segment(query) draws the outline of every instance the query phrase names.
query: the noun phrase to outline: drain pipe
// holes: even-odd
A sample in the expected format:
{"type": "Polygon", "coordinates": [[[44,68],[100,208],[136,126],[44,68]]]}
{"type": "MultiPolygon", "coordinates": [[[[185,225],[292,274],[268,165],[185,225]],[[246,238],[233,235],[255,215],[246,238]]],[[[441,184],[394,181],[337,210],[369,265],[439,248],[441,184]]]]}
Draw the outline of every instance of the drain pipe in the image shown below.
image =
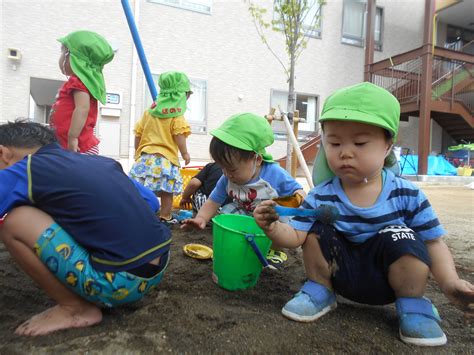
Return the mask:
{"type": "MultiPolygon", "coordinates": [[[[135,140],[134,131],[136,111],[136,97],[137,79],[137,75],[138,55],[132,44],[132,59],[131,82],[130,109],[129,128],[129,136],[128,159],[128,166],[126,170],[128,172],[133,164],[134,160],[135,150],[135,140]]],[[[139,23],[140,0],[134,0],[134,9],[135,19],[136,23],[139,23]]],[[[122,6],[124,3],[122,0],[122,6]]]]}
{"type": "Polygon", "coordinates": [[[135,149],[134,145],[135,138],[133,133],[136,111],[136,98],[137,76],[137,56],[140,60],[145,77],[153,100],[155,100],[157,96],[157,92],[146,57],[138,31],[136,23],[139,23],[140,3],[141,0],[134,0],[134,10],[136,21],[135,20],[131,9],[128,0],[122,0],[121,2],[129,27],[134,43],[135,49],[132,54],[132,67],[131,90],[131,99],[129,137],[129,165],[131,166],[134,157],[135,149]]]}

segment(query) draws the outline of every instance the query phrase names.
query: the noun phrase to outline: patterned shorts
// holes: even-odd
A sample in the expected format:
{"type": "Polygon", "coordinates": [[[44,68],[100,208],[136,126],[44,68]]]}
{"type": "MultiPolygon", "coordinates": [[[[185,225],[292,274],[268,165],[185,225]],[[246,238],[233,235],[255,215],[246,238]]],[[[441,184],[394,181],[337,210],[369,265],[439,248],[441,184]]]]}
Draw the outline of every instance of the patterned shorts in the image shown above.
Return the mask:
{"type": "Polygon", "coordinates": [[[150,278],[139,277],[124,271],[120,272],[103,272],[96,270],[89,262],[89,252],[80,245],[65,231],[58,224],[54,223],[43,232],[35,244],[35,251],[41,260],[54,275],[58,279],[72,291],[88,301],[101,306],[112,307],[140,300],[150,290],[161,282],[163,275],[169,261],[168,257],[159,273],[150,278]]]}
{"type": "Polygon", "coordinates": [[[180,167],[173,164],[168,160],[160,155],[146,154],[142,154],[138,160],[133,165],[129,173],[130,177],[149,189],[154,192],[158,192],[162,191],[175,194],[178,194],[182,192],[183,179],[180,173],[180,167]]]}

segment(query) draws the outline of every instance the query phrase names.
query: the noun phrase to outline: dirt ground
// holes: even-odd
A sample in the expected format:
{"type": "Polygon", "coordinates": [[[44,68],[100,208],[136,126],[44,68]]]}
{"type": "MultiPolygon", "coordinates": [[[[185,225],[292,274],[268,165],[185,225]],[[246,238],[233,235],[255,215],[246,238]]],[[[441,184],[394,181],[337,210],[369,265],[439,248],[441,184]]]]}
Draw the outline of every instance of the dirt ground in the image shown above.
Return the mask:
{"type": "MultiPolygon", "coordinates": [[[[381,307],[364,306],[341,299],[337,309],[315,323],[301,324],[287,320],[280,313],[281,308],[299,288],[305,278],[300,253],[296,251],[288,252],[289,258],[283,270],[277,272],[264,270],[257,285],[252,289],[234,292],[219,288],[211,279],[212,261],[198,261],[182,254],[183,245],[192,241],[212,246],[212,234],[210,229],[200,232],[186,233],[174,228],[173,256],[169,268],[160,287],[152,292],[142,301],[136,304],[104,312],[104,319],[101,324],[90,328],[69,330],[38,338],[26,338],[15,336],[12,331],[24,320],[52,305],[51,301],[15,266],[4,248],[0,247],[0,354],[46,353],[184,353],[232,352],[237,353],[332,353],[347,352],[370,353],[433,353],[433,349],[405,345],[398,338],[398,323],[393,305],[381,307]]],[[[474,216],[474,191],[464,187],[442,186],[422,186],[448,232],[446,240],[452,251],[462,277],[474,283],[474,239],[472,235],[474,216]]],[[[474,328],[464,326],[461,312],[449,304],[434,282],[430,282],[427,294],[438,307],[448,339],[448,345],[436,349],[436,353],[474,353],[474,328]]]]}

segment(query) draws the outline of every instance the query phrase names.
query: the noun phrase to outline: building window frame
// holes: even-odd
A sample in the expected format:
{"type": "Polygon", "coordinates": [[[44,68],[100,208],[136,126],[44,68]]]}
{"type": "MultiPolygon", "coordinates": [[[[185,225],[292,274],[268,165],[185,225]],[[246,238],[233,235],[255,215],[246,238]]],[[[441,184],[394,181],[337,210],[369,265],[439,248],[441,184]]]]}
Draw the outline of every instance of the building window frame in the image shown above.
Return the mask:
{"type": "MultiPolygon", "coordinates": [[[[312,109],[314,112],[314,121],[310,121],[305,123],[299,123],[299,133],[298,139],[304,139],[305,136],[312,134],[318,131],[319,115],[320,97],[321,96],[313,93],[301,92],[295,92],[297,97],[297,101],[296,105],[298,108],[298,97],[304,96],[314,98],[315,102],[314,106],[312,109]]],[[[286,129],[283,122],[277,121],[273,121],[272,126],[276,139],[286,139],[287,134],[286,129]]],[[[278,107],[275,107],[273,99],[276,92],[283,96],[288,97],[288,90],[273,89],[273,87],[270,91],[270,103],[269,101],[270,108],[274,108],[278,109],[278,107]]],[[[285,111],[287,110],[287,98],[283,106],[280,105],[282,110],[285,111]]],[[[300,113],[300,117],[304,117],[301,114],[300,113]]],[[[307,117],[303,118],[307,119],[307,117]]]]}
{"type": "MultiPolygon", "coordinates": [[[[364,0],[344,0],[343,5],[342,25],[341,30],[341,43],[355,46],[364,48],[365,44],[366,31],[367,9],[367,2],[364,0]],[[352,2],[356,4],[362,5],[364,7],[361,18],[360,17],[361,27],[357,29],[360,30],[360,35],[347,33],[345,27],[345,21],[348,11],[347,6],[348,2],[352,2]]],[[[376,6],[376,10],[374,28],[374,49],[378,51],[383,51],[384,20],[384,8],[381,6],[376,6]],[[379,34],[377,37],[377,32],[379,34]],[[379,24],[377,27],[377,23],[379,24]]]]}
{"type": "Polygon", "coordinates": [[[212,15],[213,1],[214,0],[157,0],[147,0],[147,2],[154,3],[186,10],[200,13],[210,15],[212,15]]]}
{"type": "MultiPolygon", "coordinates": [[[[188,77],[190,81],[192,94],[188,101],[189,104],[186,112],[184,115],[191,128],[192,134],[207,134],[208,128],[207,129],[208,117],[208,81],[205,79],[193,77],[188,77]],[[198,104],[199,97],[198,94],[204,96],[201,100],[202,107],[200,109],[201,113],[195,113],[192,107],[198,104]],[[193,119],[195,115],[202,116],[200,120],[193,119]]],[[[152,99],[145,80],[145,90],[146,92],[144,102],[145,105],[144,110],[148,109],[152,103],[152,99]]],[[[159,93],[158,79],[160,74],[156,73],[152,73],[152,77],[159,93]]]]}

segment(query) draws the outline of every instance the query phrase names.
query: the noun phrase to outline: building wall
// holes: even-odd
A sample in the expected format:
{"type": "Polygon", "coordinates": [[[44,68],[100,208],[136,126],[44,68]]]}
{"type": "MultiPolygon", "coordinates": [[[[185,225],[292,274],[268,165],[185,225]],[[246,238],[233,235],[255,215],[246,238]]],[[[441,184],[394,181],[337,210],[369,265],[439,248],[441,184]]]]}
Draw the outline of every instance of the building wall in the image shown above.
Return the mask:
{"type": "MultiPolygon", "coordinates": [[[[237,112],[250,111],[264,115],[269,111],[270,89],[287,90],[288,85],[281,66],[258,37],[245,2],[240,0],[214,0],[211,15],[199,13],[141,0],[138,26],[152,72],[157,73],[170,70],[182,70],[191,77],[208,80],[208,107],[207,132],[220,125],[227,117],[237,112]]],[[[2,78],[0,120],[5,121],[15,117],[28,115],[30,77],[65,80],[57,65],[60,49],[57,38],[77,29],[88,29],[101,33],[118,50],[113,61],[104,67],[107,89],[123,92],[123,106],[120,118],[103,118],[108,122],[120,122],[119,156],[127,159],[129,152],[130,119],[134,123],[141,115],[145,107],[146,84],[140,67],[138,67],[135,105],[131,100],[132,64],[133,45],[120,2],[114,0],[80,1],[51,0],[47,1],[3,0],[2,5],[2,54],[9,47],[19,48],[23,56],[21,63],[14,71],[2,55],[2,78]]],[[[296,66],[296,91],[319,96],[319,111],[326,97],[337,88],[363,81],[364,48],[341,43],[343,0],[331,0],[323,8],[322,35],[320,39],[311,38],[296,66]]],[[[423,34],[424,1],[380,0],[376,4],[384,8],[383,52],[375,52],[375,61],[421,46],[423,34]]],[[[193,159],[208,160],[209,134],[192,134],[187,142],[193,159]]],[[[286,63],[283,35],[269,30],[267,38],[272,47],[286,63]]],[[[285,155],[285,141],[279,141],[269,150],[276,158],[285,155]]],[[[273,0],[258,1],[259,5],[267,8],[270,17],[273,0]]],[[[134,8],[134,0],[129,3],[134,8]]]]}

